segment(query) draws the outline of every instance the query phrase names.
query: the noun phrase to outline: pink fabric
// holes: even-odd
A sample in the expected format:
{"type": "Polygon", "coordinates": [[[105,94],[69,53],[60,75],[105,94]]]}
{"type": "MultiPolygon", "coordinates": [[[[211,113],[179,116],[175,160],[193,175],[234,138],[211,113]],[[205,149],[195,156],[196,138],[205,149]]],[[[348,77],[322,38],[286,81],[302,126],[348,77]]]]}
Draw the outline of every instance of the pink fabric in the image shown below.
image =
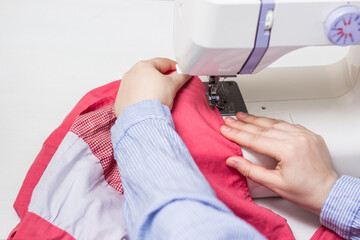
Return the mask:
{"type": "MultiPolygon", "coordinates": [[[[221,200],[239,216],[247,221],[269,239],[295,239],[285,219],[264,208],[258,206],[251,200],[245,178],[225,165],[226,158],[233,155],[242,155],[240,146],[227,140],[221,136],[219,129],[223,122],[222,118],[217,109],[211,109],[204,94],[204,87],[200,80],[195,77],[178,93],[172,113],[176,129],[188,148],[198,166],[215,191],[217,196],[221,200]]],[[[44,229],[35,227],[27,211],[32,192],[41,177],[53,155],[66,134],[70,129],[86,142],[103,167],[106,181],[113,187],[121,192],[122,190],[117,167],[112,155],[109,130],[114,121],[113,107],[108,105],[114,103],[119,83],[118,81],[96,89],[85,95],[66,118],[60,127],[53,132],[46,141],[41,151],[29,171],[14,205],[15,209],[22,220],[9,237],[16,240],[22,231],[31,236],[44,229]],[[21,230],[26,227],[26,231],[21,230]]],[[[340,239],[332,232],[322,227],[317,232],[312,239],[340,239]]],[[[60,231],[54,239],[68,239],[66,234],[60,231]]]]}
{"type": "Polygon", "coordinates": [[[63,230],[55,226],[39,216],[35,214],[30,212],[26,212],[21,221],[9,235],[8,239],[19,239],[23,240],[24,239],[48,239],[75,240],[72,236],[63,230]]]}
{"type": "Polygon", "coordinates": [[[176,130],[184,141],[199,168],[215,191],[218,198],[226,204],[235,214],[244,219],[269,239],[295,239],[285,219],[275,214],[271,211],[255,204],[250,197],[246,180],[241,174],[226,166],[225,161],[228,157],[236,155],[242,155],[241,147],[223,137],[220,132],[220,126],[224,124],[222,117],[217,109],[210,109],[205,93],[205,87],[198,78],[194,78],[179,93],[176,99],[172,113],[176,130]]]}
{"type": "Polygon", "coordinates": [[[324,226],[321,226],[314,234],[311,239],[312,240],[339,240],[343,239],[343,238],[336,234],[336,233],[329,229],[324,226]]]}
{"type": "Polygon", "coordinates": [[[45,231],[43,227],[39,228],[37,226],[41,221],[34,221],[33,215],[40,217],[27,211],[34,188],[38,183],[47,166],[67,133],[78,116],[88,113],[107,105],[114,103],[119,85],[119,81],[117,81],[95,89],[86,94],[77,104],[64,120],[60,126],[46,139],[41,150],[29,170],[27,174],[17,197],[14,204],[14,208],[21,220],[20,222],[9,235],[8,239],[58,239],[67,240],[67,233],[59,230],[56,226],[50,227],[52,224],[44,220],[48,227],[49,231],[45,231]],[[45,237],[48,232],[52,238],[45,237]],[[33,238],[33,236],[40,236],[37,238],[33,238]]]}

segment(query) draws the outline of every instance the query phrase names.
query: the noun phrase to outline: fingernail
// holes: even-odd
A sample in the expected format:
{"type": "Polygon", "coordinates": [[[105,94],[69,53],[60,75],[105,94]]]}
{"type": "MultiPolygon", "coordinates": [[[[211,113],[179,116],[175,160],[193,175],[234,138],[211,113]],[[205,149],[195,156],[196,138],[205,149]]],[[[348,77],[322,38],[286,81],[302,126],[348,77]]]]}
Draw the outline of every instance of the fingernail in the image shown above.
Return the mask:
{"type": "Polygon", "coordinates": [[[234,168],[236,168],[237,164],[238,164],[237,161],[233,160],[234,159],[230,159],[226,161],[226,164],[231,167],[234,168]]]}
{"type": "Polygon", "coordinates": [[[221,130],[225,132],[228,132],[232,129],[224,125],[222,127],[221,125],[221,130]]]}
{"type": "Polygon", "coordinates": [[[225,121],[228,123],[232,123],[236,120],[231,117],[226,117],[225,121]]]}
{"type": "Polygon", "coordinates": [[[240,112],[236,115],[240,118],[244,118],[249,114],[242,112],[240,112]]]}

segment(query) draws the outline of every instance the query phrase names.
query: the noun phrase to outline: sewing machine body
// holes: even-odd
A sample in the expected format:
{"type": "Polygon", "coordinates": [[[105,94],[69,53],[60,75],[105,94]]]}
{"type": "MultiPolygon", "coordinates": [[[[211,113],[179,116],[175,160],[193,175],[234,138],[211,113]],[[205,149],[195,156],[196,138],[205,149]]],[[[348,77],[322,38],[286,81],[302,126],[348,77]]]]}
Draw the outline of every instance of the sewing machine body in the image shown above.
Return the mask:
{"type": "Polygon", "coordinates": [[[340,45],[359,44],[360,36],[359,28],[360,24],[360,1],[328,0],[299,1],[295,0],[225,0],[177,0],[175,4],[174,19],[174,49],[176,58],[181,71],[186,74],[204,76],[229,76],[239,74],[257,73],[287,53],[299,48],[310,46],[340,45]]]}
{"type": "MultiPolygon", "coordinates": [[[[332,157],[335,168],[340,175],[344,174],[360,177],[360,48],[358,40],[349,42],[350,37],[360,33],[360,12],[355,11],[360,8],[360,1],[296,1],[292,0],[266,1],[254,1],[180,0],[175,2],[174,39],[174,48],[179,67],[183,73],[202,76],[234,76],[226,79],[237,82],[243,96],[247,110],[252,114],[281,119],[303,125],[324,137],[332,157]],[[335,19],[339,15],[337,9],[355,10],[354,15],[345,12],[345,18],[335,19]],[[259,43],[258,36],[263,33],[269,38],[265,46],[263,41],[259,43]],[[258,21],[265,26],[259,33],[258,21]],[[346,47],[333,46],[334,44],[350,46],[346,47]],[[336,32],[331,33],[332,29],[336,25],[336,32]],[[263,12],[264,3],[267,7],[263,12]],[[335,14],[335,18],[328,17],[335,14]],[[350,22],[353,28],[349,28],[350,22]]],[[[275,160],[255,153],[244,147],[244,156],[250,160],[268,168],[273,168],[276,164],[275,160]]],[[[249,181],[250,194],[254,197],[264,197],[275,195],[267,189],[249,181]]]]}

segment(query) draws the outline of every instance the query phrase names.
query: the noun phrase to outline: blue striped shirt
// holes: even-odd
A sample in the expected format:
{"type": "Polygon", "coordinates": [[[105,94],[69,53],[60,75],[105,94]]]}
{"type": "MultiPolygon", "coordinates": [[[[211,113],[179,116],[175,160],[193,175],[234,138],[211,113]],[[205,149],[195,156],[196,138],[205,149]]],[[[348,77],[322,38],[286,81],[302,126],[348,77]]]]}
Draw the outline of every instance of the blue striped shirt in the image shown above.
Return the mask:
{"type": "Polygon", "coordinates": [[[337,233],[339,235],[346,239],[360,239],[360,179],[348,176],[342,176],[336,181],[329,194],[322,208],[320,215],[320,222],[325,226],[337,233]]]}
{"type": "MultiPolygon", "coordinates": [[[[157,100],[146,100],[126,108],[117,120],[111,131],[115,157],[117,161],[122,180],[125,195],[123,212],[127,225],[130,239],[261,239],[265,238],[246,222],[236,216],[220,201],[216,197],[214,192],[194,162],[187,148],[175,130],[173,122],[169,108],[163,105],[157,100]]],[[[350,225],[348,235],[356,233],[356,225],[350,225]]],[[[359,203],[354,207],[359,209],[359,203]]]]}

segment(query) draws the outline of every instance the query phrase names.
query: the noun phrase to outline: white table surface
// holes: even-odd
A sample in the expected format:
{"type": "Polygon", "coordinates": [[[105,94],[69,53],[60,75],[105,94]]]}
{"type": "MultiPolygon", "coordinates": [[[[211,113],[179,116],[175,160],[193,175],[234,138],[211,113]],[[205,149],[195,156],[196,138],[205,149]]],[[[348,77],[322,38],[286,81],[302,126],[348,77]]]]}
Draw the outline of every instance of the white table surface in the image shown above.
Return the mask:
{"type": "MultiPolygon", "coordinates": [[[[12,206],[26,174],[46,138],[61,122],[67,114],[84,94],[94,88],[120,78],[136,61],[159,56],[173,58],[172,45],[172,14],[173,2],[169,1],[79,0],[56,0],[52,1],[40,0],[0,0],[0,133],[0,239],[5,239],[19,221],[12,206]]],[[[309,239],[319,226],[318,217],[280,198],[255,200],[258,204],[265,206],[286,217],[297,239],[309,239]]]]}

